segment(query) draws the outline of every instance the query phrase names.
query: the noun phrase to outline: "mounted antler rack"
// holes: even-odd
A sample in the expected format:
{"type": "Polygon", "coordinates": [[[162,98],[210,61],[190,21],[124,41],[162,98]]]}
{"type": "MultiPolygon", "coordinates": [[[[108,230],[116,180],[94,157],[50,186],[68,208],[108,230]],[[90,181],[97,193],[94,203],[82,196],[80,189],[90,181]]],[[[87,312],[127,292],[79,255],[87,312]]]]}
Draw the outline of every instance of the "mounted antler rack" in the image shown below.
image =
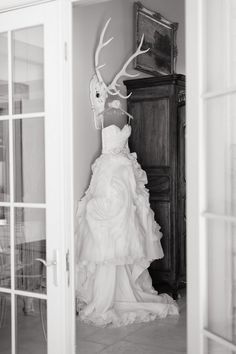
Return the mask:
{"type": "MultiPolygon", "coordinates": [[[[127,68],[134,58],[138,56],[147,52],[149,48],[145,50],[140,50],[143,44],[144,36],[143,34],[139,45],[137,49],[133,55],[127,60],[119,72],[115,76],[111,83],[108,85],[104,82],[100,70],[107,64],[99,64],[99,57],[101,50],[109,44],[113,39],[113,37],[104,42],[105,33],[110,22],[112,18],[109,18],[104,27],[101,33],[98,45],[95,52],[95,73],[90,83],[90,98],[92,106],[94,117],[95,128],[98,129],[100,128],[98,123],[101,121],[101,117],[105,111],[105,105],[108,94],[114,96],[119,96],[120,98],[127,99],[132,93],[126,96],[122,94],[119,89],[120,85],[118,82],[122,77],[131,77],[133,78],[139,76],[139,73],[132,74],[127,72],[127,68]]],[[[127,115],[129,113],[125,112],[127,115]]]]}

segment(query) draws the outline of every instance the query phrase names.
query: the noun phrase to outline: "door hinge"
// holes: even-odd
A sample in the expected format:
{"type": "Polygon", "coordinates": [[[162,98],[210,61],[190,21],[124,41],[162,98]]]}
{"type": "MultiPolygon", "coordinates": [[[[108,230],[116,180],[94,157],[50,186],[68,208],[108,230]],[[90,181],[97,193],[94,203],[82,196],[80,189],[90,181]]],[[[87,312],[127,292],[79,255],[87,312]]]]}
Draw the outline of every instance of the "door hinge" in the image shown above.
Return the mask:
{"type": "Polygon", "coordinates": [[[66,257],[66,264],[67,280],[67,284],[69,288],[70,285],[70,255],[69,250],[67,250],[66,257]]]}
{"type": "Polygon", "coordinates": [[[68,59],[68,45],[66,41],[64,44],[64,58],[66,62],[68,59]]]}

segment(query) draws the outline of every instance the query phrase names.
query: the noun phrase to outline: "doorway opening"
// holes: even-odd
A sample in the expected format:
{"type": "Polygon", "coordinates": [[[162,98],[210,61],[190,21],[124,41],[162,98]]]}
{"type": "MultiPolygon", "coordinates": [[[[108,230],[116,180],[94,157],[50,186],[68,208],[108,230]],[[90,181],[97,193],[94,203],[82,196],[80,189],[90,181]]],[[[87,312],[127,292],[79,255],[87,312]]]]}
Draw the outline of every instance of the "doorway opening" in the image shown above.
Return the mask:
{"type": "MultiPolygon", "coordinates": [[[[129,141],[131,151],[137,153],[138,161],[147,173],[151,207],[155,214],[155,218],[162,229],[163,236],[161,241],[165,256],[162,260],[154,261],[149,269],[153,285],[159,293],[168,293],[177,300],[181,313],[179,317],[162,319],[144,324],[135,324],[118,328],[97,328],[93,325],[85,324],[76,315],[77,331],[77,351],[81,353],[90,352],[116,352],[132,350],[139,352],[156,352],[158,347],[167,352],[176,352],[176,345],[179,345],[179,351],[186,352],[186,245],[185,210],[185,83],[185,1],[167,3],[162,0],[157,8],[156,1],[147,1],[142,4],[154,11],[158,11],[170,20],[179,23],[177,35],[178,58],[175,75],[168,75],[163,78],[140,72],[139,78],[125,81],[124,92],[132,92],[131,98],[122,102],[123,108],[135,117],[131,123],[133,129],[129,141]],[[137,130],[143,129],[139,135],[135,135],[135,125],[137,130]],[[173,330],[173,337],[169,332],[173,330]]],[[[74,180],[75,206],[83,196],[90,183],[91,175],[91,166],[100,155],[102,150],[101,131],[95,129],[89,94],[89,83],[94,74],[94,53],[101,31],[110,16],[111,22],[107,31],[106,40],[112,36],[116,37],[101,54],[101,63],[106,62],[102,75],[105,82],[110,82],[122,66],[123,62],[134,52],[134,1],[116,0],[87,5],[83,3],[73,5],[73,23],[74,123],[74,180]]],[[[138,73],[131,64],[129,72],[138,73]]]]}

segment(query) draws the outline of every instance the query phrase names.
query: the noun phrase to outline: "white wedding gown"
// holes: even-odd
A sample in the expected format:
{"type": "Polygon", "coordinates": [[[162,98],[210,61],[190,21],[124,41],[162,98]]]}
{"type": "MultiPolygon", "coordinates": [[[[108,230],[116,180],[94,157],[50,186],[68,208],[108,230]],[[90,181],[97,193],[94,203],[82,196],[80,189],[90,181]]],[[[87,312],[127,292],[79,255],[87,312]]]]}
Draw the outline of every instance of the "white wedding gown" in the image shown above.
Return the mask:
{"type": "Polygon", "coordinates": [[[138,322],[143,322],[178,314],[178,307],[175,301],[165,293],[160,295],[153,289],[150,276],[147,269],[151,261],[164,257],[160,240],[162,236],[159,225],[154,221],[154,214],[150,207],[149,200],[149,193],[145,186],[147,182],[146,174],[141,168],[137,161],[135,153],[130,153],[128,146],[128,139],[131,133],[131,126],[125,125],[122,130],[114,124],[102,129],[102,153],[92,166],[93,173],[90,185],[84,196],[78,205],[77,217],[78,221],[77,244],[77,270],[76,274],[77,306],[81,320],[100,326],[112,325],[116,327],[138,322]]]}

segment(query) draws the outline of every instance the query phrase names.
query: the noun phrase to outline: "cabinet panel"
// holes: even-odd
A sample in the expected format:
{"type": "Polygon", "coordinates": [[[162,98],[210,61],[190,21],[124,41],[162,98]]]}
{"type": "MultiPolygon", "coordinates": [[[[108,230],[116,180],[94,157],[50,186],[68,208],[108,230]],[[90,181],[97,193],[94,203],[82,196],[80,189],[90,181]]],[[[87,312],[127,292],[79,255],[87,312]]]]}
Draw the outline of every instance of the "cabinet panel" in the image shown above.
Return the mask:
{"type": "MultiPolygon", "coordinates": [[[[150,204],[153,211],[154,211],[155,217],[156,220],[161,227],[161,231],[163,235],[161,241],[161,243],[165,253],[164,258],[154,261],[151,265],[151,269],[156,270],[170,271],[171,269],[171,238],[172,234],[171,230],[170,209],[170,203],[166,202],[162,202],[154,201],[151,200],[150,204]]],[[[157,282],[158,284],[158,280],[157,278],[157,282]]]]}
{"type": "Polygon", "coordinates": [[[147,188],[148,188],[152,198],[152,200],[155,200],[170,201],[171,181],[170,174],[170,170],[167,166],[166,168],[162,167],[157,167],[155,168],[145,168],[145,170],[147,174],[148,181],[147,188]]]}
{"type": "Polygon", "coordinates": [[[131,151],[134,147],[138,155],[138,159],[143,166],[168,166],[169,162],[169,98],[160,98],[158,99],[146,99],[142,101],[136,101],[133,105],[133,115],[135,118],[132,124],[132,133],[133,137],[131,141],[135,141],[135,146],[131,146],[131,151]]]}

